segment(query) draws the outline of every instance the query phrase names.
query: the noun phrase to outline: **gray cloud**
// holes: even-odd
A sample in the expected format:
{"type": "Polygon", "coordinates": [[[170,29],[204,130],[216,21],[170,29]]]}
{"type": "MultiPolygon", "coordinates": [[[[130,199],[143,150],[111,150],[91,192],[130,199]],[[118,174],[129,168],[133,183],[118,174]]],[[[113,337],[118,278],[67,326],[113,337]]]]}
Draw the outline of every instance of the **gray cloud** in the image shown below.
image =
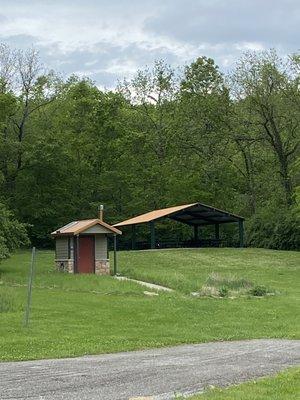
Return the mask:
{"type": "Polygon", "coordinates": [[[30,35],[22,34],[16,34],[18,35],[5,36],[1,38],[1,35],[0,37],[0,41],[4,42],[8,45],[13,48],[22,49],[24,50],[33,47],[38,47],[38,38],[35,37],[30,35]]]}
{"type": "MultiPolygon", "coordinates": [[[[69,53],[59,54],[54,45],[51,50],[51,54],[58,54],[57,64],[52,67],[63,72],[67,75],[74,73],[84,76],[88,76],[103,86],[109,88],[116,85],[118,80],[122,80],[126,76],[131,75],[136,71],[138,67],[152,64],[155,59],[162,59],[167,60],[171,64],[177,61],[176,56],[166,48],[162,47],[148,50],[147,51],[138,44],[134,43],[124,46],[111,45],[106,42],[99,42],[94,45],[92,50],[86,49],[75,50],[69,53]]],[[[48,58],[48,63],[51,63],[51,57],[45,52],[42,53],[44,59],[48,58]]]]}
{"type": "Polygon", "coordinates": [[[222,69],[228,69],[244,50],[276,47],[282,55],[299,49],[300,4],[298,0],[170,0],[150,0],[146,2],[138,0],[113,0],[109,1],[93,0],[73,0],[71,6],[69,0],[21,1],[0,0],[1,7],[0,22],[0,41],[18,48],[36,47],[40,51],[41,59],[45,65],[67,75],[74,73],[89,76],[101,86],[112,87],[125,76],[130,76],[139,68],[152,64],[155,59],[164,59],[175,66],[190,62],[200,55],[207,55],[214,58],[222,69]]]}
{"type": "Polygon", "coordinates": [[[173,0],[172,6],[166,7],[161,14],[150,18],[146,22],[145,27],[148,31],[172,37],[176,39],[195,44],[204,43],[215,45],[226,43],[253,42],[260,42],[270,46],[275,46],[279,44],[285,45],[290,48],[294,46],[299,46],[300,6],[299,0],[253,0],[249,1],[233,0],[222,0],[204,1],[186,0],[184,8],[181,0],[173,0]]]}
{"type": "Polygon", "coordinates": [[[0,14],[0,23],[2,23],[6,21],[7,19],[4,15],[0,14]]]}

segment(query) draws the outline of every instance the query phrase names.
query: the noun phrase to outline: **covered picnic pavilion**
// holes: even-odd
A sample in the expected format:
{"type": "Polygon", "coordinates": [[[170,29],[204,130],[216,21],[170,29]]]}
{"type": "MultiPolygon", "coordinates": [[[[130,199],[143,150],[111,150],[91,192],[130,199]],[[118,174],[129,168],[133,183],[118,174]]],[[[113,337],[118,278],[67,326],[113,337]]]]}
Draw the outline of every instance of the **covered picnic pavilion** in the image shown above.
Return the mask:
{"type": "Polygon", "coordinates": [[[136,225],[149,223],[150,236],[149,247],[152,249],[156,248],[155,223],[158,221],[165,219],[170,219],[193,227],[193,240],[191,241],[191,245],[197,247],[201,247],[201,241],[199,237],[199,227],[214,225],[215,231],[214,242],[217,247],[220,242],[220,224],[237,223],[239,234],[239,247],[244,247],[244,218],[229,212],[218,209],[217,208],[200,203],[192,203],[151,211],[146,213],[115,224],[114,227],[132,226],[132,233],[131,248],[136,250],[136,225]]]}

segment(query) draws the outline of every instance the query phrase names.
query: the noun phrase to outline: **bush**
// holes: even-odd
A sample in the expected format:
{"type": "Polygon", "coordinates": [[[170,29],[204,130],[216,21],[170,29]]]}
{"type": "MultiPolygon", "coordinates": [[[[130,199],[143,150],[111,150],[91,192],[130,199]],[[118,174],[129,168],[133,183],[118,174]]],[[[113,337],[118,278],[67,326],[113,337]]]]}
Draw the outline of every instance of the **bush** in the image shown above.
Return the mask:
{"type": "Polygon", "coordinates": [[[30,243],[29,242],[26,230],[26,225],[19,222],[15,219],[13,215],[4,205],[0,203],[0,260],[8,257],[10,253],[22,245],[26,245],[30,243]]]}
{"type": "Polygon", "coordinates": [[[3,259],[4,259],[8,257],[9,255],[9,250],[5,243],[5,240],[0,231],[0,262],[2,258],[3,259]]]}
{"type": "Polygon", "coordinates": [[[249,294],[253,296],[257,296],[259,297],[267,295],[268,291],[266,287],[264,286],[258,286],[260,285],[256,286],[249,290],[249,294]]]}
{"type": "Polygon", "coordinates": [[[222,286],[219,290],[219,296],[222,297],[227,297],[229,292],[228,288],[226,286],[222,286]]]}
{"type": "Polygon", "coordinates": [[[275,208],[275,209],[264,210],[254,216],[247,225],[247,245],[255,247],[260,247],[285,250],[300,250],[300,213],[294,208],[286,209],[275,208]]]}

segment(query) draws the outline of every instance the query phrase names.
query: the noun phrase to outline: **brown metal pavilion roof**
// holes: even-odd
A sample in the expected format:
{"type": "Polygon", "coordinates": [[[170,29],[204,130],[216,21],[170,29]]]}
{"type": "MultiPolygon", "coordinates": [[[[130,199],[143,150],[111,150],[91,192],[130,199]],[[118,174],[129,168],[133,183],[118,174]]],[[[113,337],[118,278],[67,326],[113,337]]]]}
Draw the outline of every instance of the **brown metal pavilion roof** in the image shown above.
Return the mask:
{"type": "Polygon", "coordinates": [[[150,222],[164,218],[168,218],[190,225],[210,225],[214,224],[236,222],[243,220],[245,218],[201,203],[193,203],[191,204],[183,205],[161,209],[152,211],[118,223],[113,226],[117,227],[140,224],[150,222]]]}

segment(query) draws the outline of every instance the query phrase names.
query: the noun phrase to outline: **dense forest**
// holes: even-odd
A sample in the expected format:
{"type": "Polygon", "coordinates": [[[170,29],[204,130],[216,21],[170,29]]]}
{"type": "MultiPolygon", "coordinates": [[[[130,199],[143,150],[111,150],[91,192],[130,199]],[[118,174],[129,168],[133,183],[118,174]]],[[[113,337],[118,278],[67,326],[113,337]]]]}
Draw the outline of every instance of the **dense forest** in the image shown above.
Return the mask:
{"type": "MultiPolygon", "coordinates": [[[[292,55],[282,59],[274,51],[245,53],[228,74],[222,74],[213,59],[200,57],[190,64],[175,70],[163,61],[156,61],[152,67],[138,71],[132,79],[120,82],[114,91],[101,90],[90,79],[73,76],[64,79],[58,72],[47,70],[42,66],[37,52],[33,49],[18,52],[2,44],[0,48],[0,259],[19,245],[28,243],[26,231],[31,242],[39,246],[47,246],[52,242],[48,234],[56,228],[76,219],[96,217],[99,204],[105,204],[105,218],[110,224],[153,209],[199,201],[246,217],[246,245],[285,249],[300,249],[300,55],[292,55]]],[[[173,234],[178,236],[180,228],[176,227],[173,234]]]]}

